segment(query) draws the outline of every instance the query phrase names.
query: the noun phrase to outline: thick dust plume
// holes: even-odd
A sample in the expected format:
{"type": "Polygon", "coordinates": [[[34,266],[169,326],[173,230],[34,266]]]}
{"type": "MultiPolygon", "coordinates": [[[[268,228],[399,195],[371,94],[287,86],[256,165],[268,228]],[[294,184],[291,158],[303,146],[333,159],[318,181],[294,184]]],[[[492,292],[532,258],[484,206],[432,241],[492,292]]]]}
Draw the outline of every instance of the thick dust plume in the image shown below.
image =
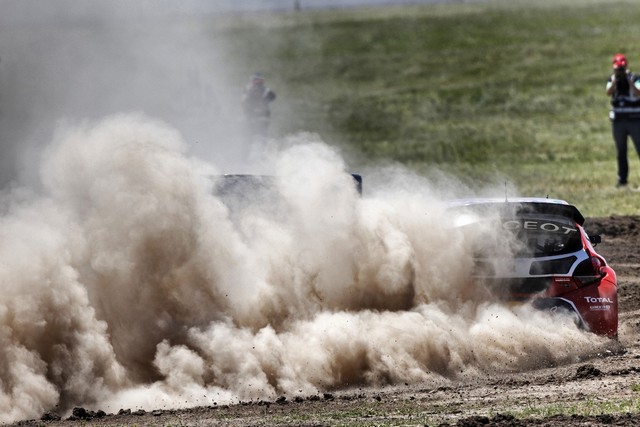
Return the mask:
{"type": "Polygon", "coordinates": [[[47,151],[40,172],[45,192],[37,195],[19,187],[2,194],[0,233],[0,423],[38,417],[51,410],[62,414],[76,406],[115,412],[122,408],[149,409],[301,396],[353,386],[453,381],[463,377],[522,370],[561,363],[587,353],[602,339],[577,330],[570,319],[555,318],[523,307],[513,309],[492,300],[470,283],[471,256],[466,235],[452,231],[443,200],[444,189],[434,190],[428,181],[395,170],[396,180],[381,179],[361,196],[340,154],[313,135],[296,135],[271,147],[267,167],[277,190],[271,206],[263,200],[233,211],[214,190],[220,168],[190,157],[183,136],[168,125],[139,114],[112,116],[97,122],[60,129],[47,151]]]}
{"type": "Polygon", "coordinates": [[[101,118],[119,112],[140,111],[163,120],[180,129],[193,152],[205,157],[211,154],[211,147],[215,147],[217,159],[224,154],[226,163],[238,162],[241,145],[235,136],[240,125],[240,97],[242,86],[256,69],[235,69],[233,60],[221,45],[219,32],[220,17],[215,12],[217,2],[198,1],[128,0],[93,1],[77,0],[0,0],[0,174],[0,189],[16,182],[33,186],[37,183],[39,157],[59,122],[101,118]]]}

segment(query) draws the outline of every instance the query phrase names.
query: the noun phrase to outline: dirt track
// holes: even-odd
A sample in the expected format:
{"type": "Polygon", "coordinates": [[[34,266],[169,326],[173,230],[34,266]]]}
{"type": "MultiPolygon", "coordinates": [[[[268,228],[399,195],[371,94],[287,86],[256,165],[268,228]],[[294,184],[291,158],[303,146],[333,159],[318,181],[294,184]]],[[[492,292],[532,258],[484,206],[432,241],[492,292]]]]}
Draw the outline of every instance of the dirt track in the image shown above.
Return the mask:
{"type": "Polygon", "coordinates": [[[48,425],[53,426],[106,425],[219,425],[242,426],[267,425],[375,425],[542,426],[640,425],[640,346],[638,342],[640,327],[640,252],[637,245],[640,232],[640,217],[589,218],[585,225],[589,234],[602,234],[603,242],[598,248],[617,272],[619,284],[620,312],[620,346],[613,346],[585,360],[579,360],[559,367],[545,368],[524,373],[501,375],[443,386],[438,384],[404,385],[381,388],[360,388],[289,401],[282,397],[274,402],[254,402],[228,406],[216,406],[183,410],[159,410],[151,412],[123,410],[118,414],[93,413],[78,407],[70,418],[60,419],[53,414],[45,414],[42,420],[21,422],[14,425],[48,425]],[[591,407],[592,415],[571,415],[576,412],[584,414],[591,407]]]}

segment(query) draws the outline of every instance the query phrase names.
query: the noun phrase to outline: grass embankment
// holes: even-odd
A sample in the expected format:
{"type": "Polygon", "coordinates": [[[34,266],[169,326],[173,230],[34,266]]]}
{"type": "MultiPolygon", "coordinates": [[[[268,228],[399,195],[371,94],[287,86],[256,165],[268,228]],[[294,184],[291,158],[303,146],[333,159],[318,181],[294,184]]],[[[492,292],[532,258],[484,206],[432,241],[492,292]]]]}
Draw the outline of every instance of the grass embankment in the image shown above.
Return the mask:
{"type": "Polygon", "coordinates": [[[640,5],[632,1],[542,1],[533,2],[513,1],[479,3],[250,15],[235,19],[216,35],[227,43],[235,69],[250,70],[237,76],[239,87],[255,68],[267,71],[270,85],[277,89],[280,97],[274,108],[274,133],[282,135],[300,130],[318,132],[327,143],[341,146],[349,158],[359,158],[357,166],[389,160],[399,162],[424,175],[435,169],[447,171],[473,187],[480,188],[508,177],[522,195],[564,198],[578,206],[587,216],[637,213],[640,209],[640,192],[632,190],[640,185],[640,162],[630,144],[631,189],[615,190],[616,168],[604,87],[613,53],[626,52],[631,68],[640,70],[640,5]]]}

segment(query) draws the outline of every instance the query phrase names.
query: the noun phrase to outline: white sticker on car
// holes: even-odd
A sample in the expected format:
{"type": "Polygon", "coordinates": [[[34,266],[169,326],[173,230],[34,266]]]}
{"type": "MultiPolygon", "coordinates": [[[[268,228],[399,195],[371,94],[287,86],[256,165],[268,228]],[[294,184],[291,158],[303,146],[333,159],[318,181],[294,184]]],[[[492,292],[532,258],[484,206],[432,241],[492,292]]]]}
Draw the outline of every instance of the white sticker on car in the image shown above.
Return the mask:
{"type": "Polygon", "coordinates": [[[503,221],[503,228],[510,231],[527,230],[539,230],[551,233],[569,234],[578,231],[575,227],[549,222],[533,220],[527,220],[521,221],[517,220],[503,221]]]}
{"type": "Polygon", "coordinates": [[[585,299],[585,301],[589,303],[608,303],[612,304],[613,302],[610,298],[592,297],[587,296],[583,298],[585,299]]]}

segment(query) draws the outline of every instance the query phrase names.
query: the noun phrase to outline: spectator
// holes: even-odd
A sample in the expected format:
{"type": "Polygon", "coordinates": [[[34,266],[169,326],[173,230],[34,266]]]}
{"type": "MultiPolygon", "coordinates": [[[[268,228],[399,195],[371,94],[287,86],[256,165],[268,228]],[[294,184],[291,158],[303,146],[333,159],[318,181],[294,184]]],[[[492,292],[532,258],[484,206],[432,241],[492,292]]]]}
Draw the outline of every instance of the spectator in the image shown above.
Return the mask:
{"type": "Polygon", "coordinates": [[[613,58],[613,74],[609,77],[606,87],[606,94],[611,97],[611,106],[610,117],[612,125],[612,132],[616,149],[618,174],[617,187],[623,187],[628,184],[629,164],[628,166],[627,150],[628,136],[632,139],[636,151],[640,156],[640,77],[631,72],[627,67],[627,60],[624,54],[616,54],[613,58]]]}
{"type": "Polygon", "coordinates": [[[245,117],[251,136],[267,137],[270,124],[270,103],[274,101],[276,97],[275,93],[265,85],[265,79],[261,74],[257,73],[251,77],[251,80],[245,89],[242,99],[242,106],[245,117]]]}

